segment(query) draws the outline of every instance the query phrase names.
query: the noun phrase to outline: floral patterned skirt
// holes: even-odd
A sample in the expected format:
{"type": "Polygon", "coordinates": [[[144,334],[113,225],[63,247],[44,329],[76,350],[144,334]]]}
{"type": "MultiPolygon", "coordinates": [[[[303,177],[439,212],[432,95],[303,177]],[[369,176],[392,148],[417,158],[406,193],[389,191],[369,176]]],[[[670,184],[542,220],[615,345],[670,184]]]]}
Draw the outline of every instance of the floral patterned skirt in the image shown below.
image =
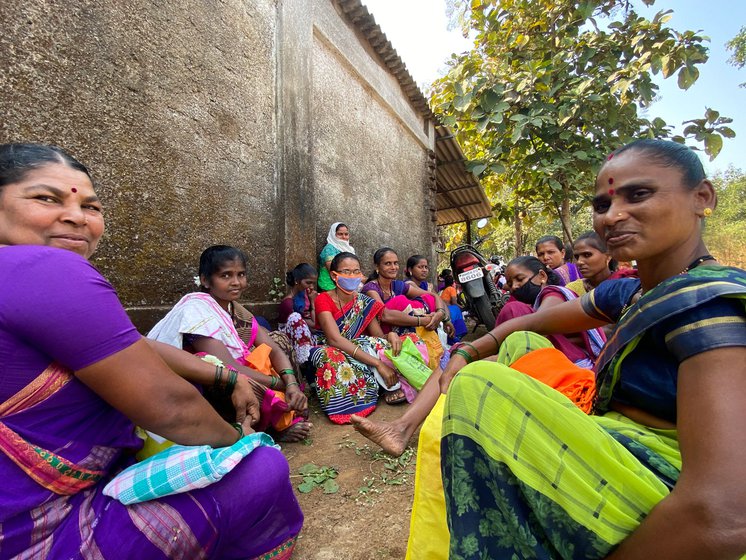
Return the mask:
{"type": "Polygon", "coordinates": [[[289,315],[286,323],[280,326],[279,330],[286,335],[294,354],[298,364],[305,364],[309,359],[312,348],[317,344],[317,337],[312,332],[307,323],[299,313],[295,312],[289,315]]]}
{"type": "MultiPolygon", "coordinates": [[[[339,424],[349,423],[351,414],[366,416],[375,410],[378,396],[378,384],[370,367],[356,360],[337,348],[326,345],[312,347],[309,358],[316,369],[316,389],[322,408],[332,422],[339,424]]],[[[374,337],[364,336],[351,341],[367,353],[377,352],[388,347],[386,340],[374,337]]]]}

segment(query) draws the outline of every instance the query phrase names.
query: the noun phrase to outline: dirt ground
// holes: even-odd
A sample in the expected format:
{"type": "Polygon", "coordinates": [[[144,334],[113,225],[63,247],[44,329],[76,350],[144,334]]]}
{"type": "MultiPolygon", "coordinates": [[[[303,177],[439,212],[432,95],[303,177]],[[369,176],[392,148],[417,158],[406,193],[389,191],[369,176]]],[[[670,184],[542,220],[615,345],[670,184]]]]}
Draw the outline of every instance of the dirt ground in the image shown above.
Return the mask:
{"type": "MultiPolygon", "coordinates": [[[[311,438],[303,443],[283,444],[283,450],[290,464],[291,480],[305,517],[304,525],[293,556],[294,560],[400,560],[405,559],[413,497],[417,445],[419,430],[415,432],[405,453],[397,460],[381,452],[380,448],[360,435],[350,425],[340,426],[331,423],[320,409],[315,394],[309,397],[310,416],[314,426],[311,438]],[[339,488],[335,493],[326,493],[317,483],[310,492],[304,493],[297,489],[310,476],[316,476],[317,480],[328,479],[329,471],[324,467],[331,467],[338,473],[335,480],[339,488]],[[301,471],[308,463],[317,467],[311,475],[304,476],[301,471]]],[[[400,417],[410,404],[387,406],[382,399],[370,419],[390,421],[400,417]]],[[[473,333],[473,324],[469,324],[469,332],[463,340],[472,340],[484,334],[484,328],[480,327],[473,333]]]]}
{"type": "MultiPolygon", "coordinates": [[[[314,426],[310,442],[283,444],[283,450],[290,464],[291,480],[305,517],[304,525],[293,558],[297,560],[400,560],[405,558],[413,496],[417,432],[410,442],[410,447],[399,461],[380,452],[380,448],[355,432],[351,426],[339,426],[331,423],[321,411],[315,397],[310,397],[311,417],[314,426]],[[311,484],[314,489],[304,494],[297,489],[305,481],[300,469],[310,463],[319,468],[314,471],[317,479],[328,479],[329,471],[322,468],[331,466],[338,473],[335,479],[339,489],[334,493],[327,493],[318,485],[311,484]]],[[[390,406],[381,401],[371,418],[377,420],[392,420],[400,416],[409,404],[390,406]]]]}

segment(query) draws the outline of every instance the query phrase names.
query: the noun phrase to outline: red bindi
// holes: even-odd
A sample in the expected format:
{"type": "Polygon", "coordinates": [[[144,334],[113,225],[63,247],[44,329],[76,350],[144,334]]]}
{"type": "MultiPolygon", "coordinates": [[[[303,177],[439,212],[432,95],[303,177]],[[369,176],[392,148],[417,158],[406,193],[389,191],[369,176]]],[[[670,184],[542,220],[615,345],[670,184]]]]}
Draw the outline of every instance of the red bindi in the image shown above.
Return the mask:
{"type": "Polygon", "coordinates": [[[609,189],[608,192],[609,195],[612,196],[613,196],[615,191],[613,190],[615,189],[609,189]]]}
{"type": "Polygon", "coordinates": [[[607,161],[611,160],[614,157],[614,153],[612,153],[607,156],[607,161]]]}
{"type": "Polygon", "coordinates": [[[73,187],[71,189],[72,193],[77,193],[77,188],[73,187]]]}
{"type": "Polygon", "coordinates": [[[613,177],[610,177],[608,180],[608,182],[610,185],[614,183],[614,181],[613,177]]]}

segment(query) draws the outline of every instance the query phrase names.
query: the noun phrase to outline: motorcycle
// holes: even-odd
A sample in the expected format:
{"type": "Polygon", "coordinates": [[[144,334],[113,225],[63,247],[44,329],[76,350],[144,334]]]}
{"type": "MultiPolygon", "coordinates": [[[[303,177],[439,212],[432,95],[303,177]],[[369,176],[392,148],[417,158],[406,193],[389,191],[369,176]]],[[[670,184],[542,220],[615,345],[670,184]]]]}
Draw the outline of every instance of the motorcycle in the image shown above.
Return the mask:
{"type": "Polygon", "coordinates": [[[490,331],[495,326],[496,317],[509,297],[503,293],[496,287],[496,281],[502,273],[500,266],[487,260],[477,249],[470,245],[463,245],[451,251],[450,260],[451,270],[462,288],[462,293],[466,310],[490,331]]]}

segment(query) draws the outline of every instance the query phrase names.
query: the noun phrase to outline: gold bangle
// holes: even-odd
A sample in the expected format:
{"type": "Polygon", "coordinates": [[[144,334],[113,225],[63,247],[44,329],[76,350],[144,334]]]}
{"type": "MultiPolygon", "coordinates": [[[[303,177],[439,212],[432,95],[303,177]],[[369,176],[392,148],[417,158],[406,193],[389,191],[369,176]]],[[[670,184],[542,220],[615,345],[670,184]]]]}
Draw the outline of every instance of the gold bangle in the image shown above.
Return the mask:
{"type": "Polygon", "coordinates": [[[354,359],[359,349],[359,346],[356,346],[354,351],[353,352],[351,357],[354,359]]]}

